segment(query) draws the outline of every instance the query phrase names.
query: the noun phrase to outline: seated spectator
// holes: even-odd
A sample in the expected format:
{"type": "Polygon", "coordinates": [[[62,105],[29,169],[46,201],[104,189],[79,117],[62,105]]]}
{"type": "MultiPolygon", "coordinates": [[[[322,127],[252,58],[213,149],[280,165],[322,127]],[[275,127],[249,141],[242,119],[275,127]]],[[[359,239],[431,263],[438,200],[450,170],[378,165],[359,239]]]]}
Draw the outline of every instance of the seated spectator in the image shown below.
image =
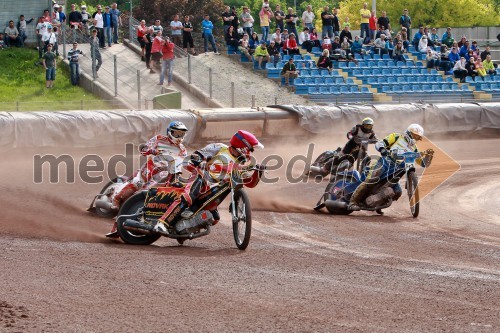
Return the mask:
{"type": "Polygon", "coordinates": [[[458,41],[458,46],[460,47],[464,46],[467,41],[468,43],[468,41],[465,35],[462,35],[461,39],[462,40],[458,41]]]}
{"type": "Polygon", "coordinates": [[[259,39],[257,33],[258,32],[253,32],[251,37],[250,38],[249,44],[251,49],[254,50],[260,44],[259,39]]]}
{"type": "Polygon", "coordinates": [[[225,35],[226,44],[229,46],[231,46],[236,49],[238,48],[239,44],[238,35],[236,31],[234,30],[234,26],[230,25],[225,35]]]}
{"type": "Polygon", "coordinates": [[[341,43],[340,45],[340,40],[339,36],[335,36],[334,39],[334,41],[332,43],[332,54],[339,54],[341,58],[347,58],[347,54],[346,53],[342,48],[341,43]]]}
{"type": "Polygon", "coordinates": [[[251,54],[255,51],[250,48],[249,41],[248,37],[249,37],[247,33],[243,33],[243,38],[239,41],[238,50],[247,57],[248,60],[252,59],[251,54]]]}
{"type": "Polygon", "coordinates": [[[467,39],[461,47],[460,46],[459,53],[461,57],[466,57],[470,48],[470,44],[468,40],[467,39]]]}
{"type": "Polygon", "coordinates": [[[315,27],[313,27],[310,33],[310,39],[313,43],[314,47],[321,47],[321,42],[320,44],[319,36],[315,27]]]}
{"type": "Polygon", "coordinates": [[[255,49],[254,56],[254,60],[256,60],[260,69],[265,69],[263,68],[262,67],[262,61],[265,60],[267,61],[265,62],[270,62],[270,58],[269,54],[267,50],[267,45],[265,41],[263,40],[259,46],[255,49]]]}
{"type": "Polygon", "coordinates": [[[271,40],[271,41],[268,47],[267,48],[270,58],[271,56],[271,61],[272,61],[275,66],[276,64],[276,63],[280,61],[281,57],[280,52],[280,47],[277,46],[274,40],[271,40]]]}
{"type": "Polygon", "coordinates": [[[422,36],[418,44],[418,51],[422,53],[427,53],[429,49],[428,44],[428,40],[426,35],[422,36]]]}
{"type": "Polygon", "coordinates": [[[299,44],[300,44],[304,47],[305,47],[308,53],[311,53],[314,44],[310,39],[309,28],[307,27],[305,27],[301,33],[299,35],[299,44]]]}
{"type": "Polygon", "coordinates": [[[289,78],[297,78],[299,73],[297,70],[296,66],[295,66],[293,57],[291,57],[288,61],[283,67],[281,72],[281,76],[285,78],[285,85],[288,86],[289,84],[289,78]]]}
{"type": "Polygon", "coordinates": [[[408,36],[407,29],[404,27],[402,27],[402,29],[400,33],[401,35],[402,41],[403,39],[403,44],[404,48],[408,50],[410,45],[409,39],[408,36]]]}
{"type": "Polygon", "coordinates": [[[393,51],[393,59],[396,64],[399,61],[406,63],[406,59],[404,58],[404,54],[405,50],[403,46],[403,42],[401,40],[397,41],[396,46],[393,51]]]}
{"type": "Polygon", "coordinates": [[[436,28],[432,28],[431,30],[431,34],[428,37],[428,45],[434,48],[434,50],[439,50],[439,48],[441,45],[441,40],[437,32],[436,28]]]}
{"type": "Polygon", "coordinates": [[[5,44],[4,37],[3,33],[0,33],[0,50],[3,49],[7,48],[7,45],[5,44]]]}
{"type": "Polygon", "coordinates": [[[317,67],[321,69],[327,69],[331,74],[332,68],[332,63],[328,49],[324,49],[321,56],[319,58],[317,62],[317,67]]]}
{"type": "Polygon", "coordinates": [[[479,56],[480,58],[480,52],[481,54],[479,46],[477,45],[477,41],[473,41],[471,47],[471,51],[472,49],[475,58],[476,60],[479,56]]]}
{"type": "Polygon", "coordinates": [[[490,45],[486,45],[485,48],[485,50],[480,53],[481,60],[484,62],[488,54],[491,54],[490,49],[490,45]]]}
{"type": "Polygon", "coordinates": [[[486,72],[486,74],[492,75],[496,75],[496,69],[492,60],[491,59],[491,54],[488,54],[483,62],[483,66],[486,72]]]}
{"type": "Polygon", "coordinates": [[[466,61],[469,61],[470,58],[473,57],[475,58],[474,53],[472,50],[469,50],[465,56],[466,61]]]}
{"type": "Polygon", "coordinates": [[[270,40],[275,42],[276,46],[280,48],[283,47],[284,41],[283,36],[279,27],[277,27],[274,34],[272,34],[270,40]]]}
{"type": "Polygon", "coordinates": [[[332,49],[332,43],[328,35],[325,35],[323,38],[322,49],[328,49],[330,52],[332,49]]]}
{"type": "Polygon", "coordinates": [[[465,67],[466,61],[465,57],[460,57],[460,60],[456,62],[453,68],[453,72],[455,77],[460,79],[460,82],[463,83],[465,82],[465,77],[467,76],[468,72],[468,71],[465,67]]]}
{"type": "Polygon", "coordinates": [[[345,53],[346,57],[349,58],[350,56],[351,51],[350,50],[351,44],[349,42],[347,37],[344,37],[344,38],[341,44],[341,48],[345,53]]]}
{"type": "Polygon", "coordinates": [[[353,41],[352,35],[350,31],[350,27],[346,25],[340,34],[340,41],[344,42],[344,38],[347,38],[348,43],[351,44],[353,41]]]}
{"type": "Polygon", "coordinates": [[[385,39],[386,47],[387,51],[391,58],[392,58],[394,47],[394,45],[391,38],[387,37],[385,39]]]}
{"type": "Polygon", "coordinates": [[[435,68],[433,69],[439,70],[440,62],[441,62],[440,57],[440,55],[436,52],[432,50],[429,48],[427,51],[426,59],[427,61],[427,68],[430,69],[435,68]]]}
{"type": "Polygon", "coordinates": [[[363,54],[363,46],[359,39],[359,36],[355,36],[355,38],[352,44],[351,45],[351,53],[363,54]]]}
{"type": "Polygon", "coordinates": [[[477,71],[477,75],[481,77],[482,79],[487,74],[485,69],[480,58],[477,58],[475,62],[475,64],[477,71]]]}
{"type": "Polygon", "coordinates": [[[452,35],[451,28],[452,27],[448,27],[446,32],[443,35],[441,41],[441,43],[449,47],[450,49],[453,45],[453,44],[455,41],[452,35]]]}
{"type": "Polygon", "coordinates": [[[412,43],[415,48],[418,49],[419,43],[421,39],[424,35],[424,27],[420,26],[418,31],[414,35],[412,43]]]}
{"type": "MultiPolygon", "coordinates": [[[[459,56],[457,48],[453,47],[452,50],[448,54],[443,57],[443,54],[441,57],[441,66],[445,71],[448,74],[452,74],[448,72],[454,67],[454,66],[456,62],[460,60],[460,56],[459,56]]],[[[446,45],[443,46],[446,47],[446,45]]]]}
{"type": "Polygon", "coordinates": [[[374,52],[381,55],[389,53],[387,52],[385,41],[385,34],[381,34],[380,38],[377,38],[374,42],[374,52]]]}
{"type": "Polygon", "coordinates": [[[289,37],[289,33],[287,28],[284,28],[282,31],[282,36],[283,46],[285,42],[289,37]]]}
{"type": "Polygon", "coordinates": [[[475,81],[475,77],[479,74],[478,73],[476,66],[474,57],[470,57],[468,61],[465,64],[465,68],[467,71],[467,76],[471,76],[475,81]]]}
{"type": "Polygon", "coordinates": [[[291,33],[289,37],[285,42],[285,46],[284,47],[283,52],[285,52],[289,55],[296,55],[294,54],[300,55],[300,51],[298,45],[297,41],[296,43],[295,34],[293,33],[291,33]]]}
{"type": "Polygon", "coordinates": [[[375,39],[374,37],[373,41],[378,38],[383,34],[385,35],[385,30],[386,30],[384,26],[380,26],[378,30],[377,30],[375,34],[375,39]]]}
{"type": "Polygon", "coordinates": [[[10,19],[8,27],[5,28],[5,44],[8,46],[14,46],[21,47],[22,45],[22,41],[18,30],[14,25],[14,21],[10,19]]]}
{"type": "Polygon", "coordinates": [[[24,48],[24,43],[27,38],[26,32],[27,30],[27,24],[29,24],[35,19],[33,18],[29,19],[31,20],[25,20],[25,19],[24,15],[20,15],[20,16],[19,20],[17,24],[17,28],[19,32],[19,35],[21,39],[21,43],[24,48]]]}

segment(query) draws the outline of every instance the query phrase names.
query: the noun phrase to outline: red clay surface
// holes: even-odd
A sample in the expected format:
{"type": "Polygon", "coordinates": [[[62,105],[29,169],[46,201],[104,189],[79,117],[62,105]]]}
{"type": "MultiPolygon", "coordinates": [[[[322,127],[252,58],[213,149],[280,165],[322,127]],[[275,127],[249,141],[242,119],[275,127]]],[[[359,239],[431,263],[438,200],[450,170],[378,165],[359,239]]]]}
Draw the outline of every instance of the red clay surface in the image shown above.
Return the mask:
{"type": "MultiPolygon", "coordinates": [[[[83,154],[96,153],[106,157],[121,150],[113,149],[91,150],[45,149],[41,151],[17,150],[4,152],[1,163],[0,200],[2,208],[0,218],[0,332],[208,332],[388,332],[500,332],[500,139],[468,141],[439,140],[438,145],[460,162],[463,168],[423,200],[419,218],[412,219],[406,195],[382,216],[361,212],[346,216],[313,213],[312,209],[326,185],[311,183],[263,185],[249,191],[255,208],[251,243],[246,251],[238,251],[234,244],[226,203],[221,204],[222,222],[214,228],[211,235],[178,246],[175,240],[161,239],[152,246],[139,247],[104,239],[113,221],[92,216],[84,210],[103,184],[48,184],[34,184],[32,160],[35,153],[72,153],[79,159],[83,154]]],[[[287,154],[305,151],[303,142],[299,148],[287,149],[287,154]]],[[[322,145],[315,151],[314,157],[323,149],[336,147],[322,145]]],[[[443,171],[435,160],[434,170],[438,174],[443,171]]],[[[278,152],[270,146],[265,152],[278,152]]]]}

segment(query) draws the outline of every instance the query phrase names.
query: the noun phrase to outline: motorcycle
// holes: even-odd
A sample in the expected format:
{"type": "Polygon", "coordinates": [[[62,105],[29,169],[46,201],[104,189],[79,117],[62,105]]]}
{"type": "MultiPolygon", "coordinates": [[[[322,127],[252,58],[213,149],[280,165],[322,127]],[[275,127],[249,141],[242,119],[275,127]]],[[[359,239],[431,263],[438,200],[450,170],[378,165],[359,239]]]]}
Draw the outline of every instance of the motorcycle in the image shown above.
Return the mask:
{"type": "Polygon", "coordinates": [[[177,212],[176,219],[180,218],[172,232],[165,233],[155,231],[154,227],[159,217],[161,217],[168,208],[170,204],[182,194],[184,188],[172,185],[151,188],[137,193],[128,199],[121,208],[117,220],[117,229],[119,237],[126,243],[137,245],[148,245],[153,243],[162,236],[175,239],[181,246],[185,241],[208,235],[213,225],[217,224],[220,217],[216,207],[229,195],[231,200],[230,207],[234,240],[238,249],[245,250],[249,244],[251,234],[252,218],[250,201],[244,189],[245,183],[243,176],[246,172],[258,170],[260,179],[263,166],[256,166],[242,167],[232,167],[229,171],[229,176],[218,185],[209,189],[194,200],[189,209],[194,213],[189,217],[182,217],[180,210],[177,212]]]}
{"type": "MultiPolygon", "coordinates": [[[[108,218],[116,216],[121,205],[136,192],[142,190],[146,190],[159,183],[168,181],[171,175],[181,172],[183,161],[183,157],[178,156],[176,152],[169,151],[167,152],[161,152],[157,155],[147,155],[147,160],[144,165],[131,176],[122,175],[117,177],[106,183],[99,193],[94,198],[87,210],[93,212],[101,217],[108,218]],[[147,175],[141,175],[141,170],[147,170],[147,175]]],[[[139,153],[145,148],[144,144],[139,145],[139,153]]]]}
{"type": "Polygon", "coordinates": [[[349,154],[342,154],[342,148],[338,146],[337,150],[328,150],[319,155],[306,172],[305,175],[311,177],[321,176],[334,175],[346,170],[350,170],[356,163],[355,171],[357,169],[360,174],[370,162],[371,160],[367,153],[369,143],[370,144],[374,144],[378,141],[374,139],[361,139],[357,138],[353,140],[359,145],[349,154]],[[326,174],[322,167],[331,162],[330,172],[326,174]]]}
{"type": "MultiPolygon", "coordinates": [[[[381,163],[388,163],[388,169],[379,178],[378,182],[371,190],[366,198],[361,204],[360,210],[375,211],[379,214],[383,214],[382,210],[391,206],[395,195],[393,185],[399,182],[400,178],[406,175],[406,185],[405,185],[410,203],[410,209],[412,216],[416,218],[418,216],[420,207],[418,185],[418,177],[415,171],[415,164],[417,159],[429,154],[426,152],[395,152],[392,156],[380,157],[385,160],[381,163]]],[[[334,176],[326,187],[325,192],[316,205],[315,210],[320,210],[325,207],[332,214],[347,215],[353,212],[348,209],[350,198],[356,189],[367,177],[369,171],[368,167],[361,175],[357,170],[351,171],[344,171],[334,176]]]]}

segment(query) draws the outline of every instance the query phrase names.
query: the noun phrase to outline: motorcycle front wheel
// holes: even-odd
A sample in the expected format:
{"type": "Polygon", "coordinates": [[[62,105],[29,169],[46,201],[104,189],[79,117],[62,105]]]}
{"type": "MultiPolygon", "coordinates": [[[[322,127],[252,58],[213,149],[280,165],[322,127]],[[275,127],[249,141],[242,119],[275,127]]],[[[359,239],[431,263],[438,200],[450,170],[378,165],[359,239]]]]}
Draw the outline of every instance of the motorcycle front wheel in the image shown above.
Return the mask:
{"type": "Polygon", "coordinates": [[[237,190],[234,195],[235,211],[232,212],[233,218],[233,233],[235,242],[237,247],[241,250],[245,250],[248,246],[250,241],[252,220],[251,213],[251,208],[249,199],[246,193],[242,190],[237,190]]]}
{"type": "Polygon", "coordinates": [[[407,192],[409,199],[410,204],[410,208],[412,215],[414,218],[418,217],[419,213],[419,194],[417,186],[418,186],[418,178],[415,172],[416,171],[409,171],[407,175],[407,182],[406,186],[407,192]]]}
{"type": "MultiPolygon", "coordinates": [[[[135,233],[131,231],[126,229],[123,224],[127,218],[122,218],[118,220],[117,226],[117,230],[120,237],[124,242],[128,244],[139,245],[149,245],[153,243],[161,237],[160,235],[156,234],[147,234],[135,233]]],[[[142,222],[142,214],[140,214],[144,208],[145,194],[139,192],[130,197],[121,207],[118,216],[123,215],[133,215],[139,213],[138,217],[138,221],[142,222]]]]}

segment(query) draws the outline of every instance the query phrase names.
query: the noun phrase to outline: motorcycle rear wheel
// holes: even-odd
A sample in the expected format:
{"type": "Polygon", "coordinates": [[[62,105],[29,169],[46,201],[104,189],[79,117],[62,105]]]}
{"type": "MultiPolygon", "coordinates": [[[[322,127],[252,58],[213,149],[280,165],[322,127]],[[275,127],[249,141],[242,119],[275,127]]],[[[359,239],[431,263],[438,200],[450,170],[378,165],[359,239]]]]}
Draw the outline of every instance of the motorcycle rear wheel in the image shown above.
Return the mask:
{"type": "MultiPolygon", "coordinates": [[[[116,211],[95,207],[95,211],[98,216],[101,217],[106,218],[110,218],[116,216],[116,211]]],[[[104,194],[111,186],[115,185],[118,181],[118,179],[122,179],[122,181],[125,181],[125,177],[117,177],[106,183],[102,189],[99,193],[100,194],[104,194]]]]}
{"type": "MultiPolygon", "coordinates": [[[[324,198],[325,200],[329,200],[330,199],[329,195],[330,195],[334,188],[336,183],[341,180],[342,180],[343,176],[341,175],[336,175],[334,179],[330,181],[325,190],[325,196],[329,196],[324,198]]],[[[352,213],[354,211],[350,210],[346,209],[347,210],[340,209],[330,210],[327,206],[327,210],[328,210],[330,214],[339,215],[348,215],[352,213]]]]}
{"type": "MultiPolygon", "coordinates": [[[[149,245],[153,243],[161,237],[160,235],[156,234],[145,234],[135,233],[131,231],[126,229],[123,224],[127,218],[123,218],[118,221],[117,226],[117,230],[120,237],[124,242],[128,244],[139,245],[149,245]]],[[[119,211],[118,216],[123,215],[130,215],[138,213],[138,211],[144,209],[145,194],[139,192],[130,197],[122,206],[119,211]]]]}
{"type": "Polygon", "coordinates": [[[418,217],[419,213],[419,199],[418,182],[418,178],[415,172],[416,171],[409,171],[407,175],[407,184],[406,186],[407,192],[409,199],[410,204],[410,208],[412,215],[414,218],[418,217]]]}
{"type": "Polygon", "coordinates": [[[246,193],[242,190],[235,191],[234,198],[236,211],[233,213],[236,215],[237,221],[233,223],[233,234],[236,245],[239,250],[244,250],[248,247],[251,235],[251,228],[252,222],[250,201],[246,193]]]}

